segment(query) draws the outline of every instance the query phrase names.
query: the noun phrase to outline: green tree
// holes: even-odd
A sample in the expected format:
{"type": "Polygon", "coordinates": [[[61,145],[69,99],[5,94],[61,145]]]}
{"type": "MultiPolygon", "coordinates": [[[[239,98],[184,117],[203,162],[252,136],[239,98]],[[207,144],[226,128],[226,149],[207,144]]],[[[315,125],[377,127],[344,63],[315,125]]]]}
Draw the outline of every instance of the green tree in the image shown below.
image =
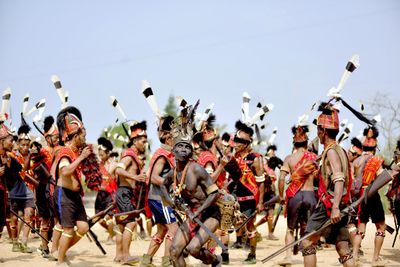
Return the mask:
{"type": "Polygon", "coordinates": [[[173,94],[170,94],[169,98],[168,99],[167,103],[164,109],[164,111],[167,115],[174,116],[172,117],[176,118],[178,114],[178,108],[176,104],[175,98],[173,94]]]}

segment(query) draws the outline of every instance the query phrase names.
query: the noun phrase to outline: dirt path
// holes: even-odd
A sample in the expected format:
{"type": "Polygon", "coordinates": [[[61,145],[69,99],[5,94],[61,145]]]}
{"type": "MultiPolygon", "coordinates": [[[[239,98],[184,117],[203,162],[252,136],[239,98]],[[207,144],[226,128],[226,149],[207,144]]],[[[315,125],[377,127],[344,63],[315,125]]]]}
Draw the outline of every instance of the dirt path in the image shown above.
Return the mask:
{"type": "MultiPolygon", "coordinates": [[[[96,225],[93,229],[97,234],[104,247],[108,254],[103,256],[94,243],[90,243],[87,238],[82,239],[68,254],[73,266],[82,267],[119,266],[119,264],[113,263],[115,249],[115,245],[105,245],[106,233],[100,226],[96,225]]],[[[30,267],[40,267],[55,266],[55,262],[50,262],[40,257],[38,253],[26,254],[11,252],[11,244],[3,238],[0,241],[0,258],[3,262],[0,261],[0,266],[9,267],[15,267],[19,266],[30,267]]],[[[262,264],[261,259],[269,255],[284,245],[283,239],[286,229],[286,224],[284,220],[279,219],[275,234],[281,240],[275,241],[270,241],[265,239],[267,232],[266,225],[261,226],[259,230],[264,238],[258,245],[257,252],[258,263],[253,266],[277,266],[276,262],[284,256],[279,256],[268,263],[262,264]]],[[[400,240],[396,243],[395,248],[391,248],[393,236],[387,235],[384,243],[382,255],[386,260],[390,260],[389,266],[400,266],[400,240]]],[[[375,232],[375,228],[372,224],[368,224],[367,233],[362,245],[365,255],[362,259],[362,266],[370,266],[373,249],[373,240],[375,232]]],[[[340,266],[337,259],[338,257],[333,247],[317,252],[319,266],[340,266]]],[[[243,266],[242,262],[247,255],[248,251],[230,249],[230,256],[231,264],[228,266],[243,266]]],[[[149,241],[137,240],[132,243],[131,250],[131,254],[135,256],[142,256],[147,250],[149,241]]],[[[161,248],[156,255],[153,263],[160,266],[163,248],[161,248]]],[[[294,259],[293,267],[302,266],[302,259],[301,255],[296,255],[294,259]]],[[[37,248],[40,243],[40,239],[34,239],[30,241],[30,246],[37,248]]],[[[190,265],[201,266],[200,262],[190,257],[190,265]]],[[[393,220],[392,216],[387,216],[387,223],[393,226],[393,220]]],[[[93,210],[88,210],[89,215],[93,215],[93,210]]],[[[231,234],[231,240],[235,241],[235,236],[231,234]]]]}

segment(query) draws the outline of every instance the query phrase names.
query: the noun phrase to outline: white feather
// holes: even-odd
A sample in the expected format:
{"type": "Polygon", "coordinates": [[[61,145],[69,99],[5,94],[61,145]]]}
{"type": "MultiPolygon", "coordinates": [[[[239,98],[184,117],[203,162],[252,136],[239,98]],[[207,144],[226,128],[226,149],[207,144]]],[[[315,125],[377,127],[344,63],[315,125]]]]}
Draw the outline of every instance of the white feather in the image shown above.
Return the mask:
{"type": "Polygon", "coordinates": [[[111,103],[113,107],[117,110],[117,112],[121,117],[124,121],[127,121],[127,118],[124,111],[123,111],[122,107],[118,101],[115,97],[116,96],[110,96],[111,103]]]}
{"type": "Polygon", "coordinates": [[[248,123],[250,121],[249,112],[249,103],[251,99],[250,95],[246,92],[243,92],[242,97],[242,107],[243,119],[244,123],[248,123]]]}
{"type": "MultiPolygon", "coordinates": [[[[343,74],[337,87],[336,87],[337,92],[340,93],[344,86],[351,73],[346,68],[343,74]]],[[[352,56],[352,58],[348,61],[351,62],[357,69],[360,65],[359,60],[359,55],[356,54],[352,56]]]]}
{"type": "Polygon", "coordinates": [[[273,130],[273,131],[268,141],[269,146],[270,145],[274,144],[276,137],[277,133],[277,129],[276,126],[273,130]]]}
{"type": "Polygon", "coordinates": [[[141,86],[142,92],[142,94],[144,94],[146,98],[146,100],[150,106],[151,109],[158,119],[160,119],[162,115],[159,107],[149,82],[146,80],[142,80],[141,86]],[[147,89],[147,91],[147,97],[145,93],[147,89]],[[150,91],[150,94],[148,94],[149,93],[150,91]]]}
{"type": "MultiPolygon", "coordinates": [[[[11,96],[11,88],[7,88],[3,91],[2,98],[2,105],[0,115],[2,118],[3,116],[5,121],[5,114],[8,112],[9,104],[11,96]]],[[[3,118],[0,119],[3,120],[3,118]]]]}
{"type": "Polygon", "coordinates": [[[23,101],[22,110],[22,114],[25,114],[27,110],[29,102],[29,93],[25,95],[23,101]]]}
{"type": "Polygon", "coordinates": [[[56,88],[57,93],[60,99],[62,104],[64,105],[65,101],[65,93],[64,88],[63,88],[60,80],[58,76],[56,75],[52,75],[51,78],[51,80],[56,88]],[[59,82],[60,87],[57,85],[59,82]]]}

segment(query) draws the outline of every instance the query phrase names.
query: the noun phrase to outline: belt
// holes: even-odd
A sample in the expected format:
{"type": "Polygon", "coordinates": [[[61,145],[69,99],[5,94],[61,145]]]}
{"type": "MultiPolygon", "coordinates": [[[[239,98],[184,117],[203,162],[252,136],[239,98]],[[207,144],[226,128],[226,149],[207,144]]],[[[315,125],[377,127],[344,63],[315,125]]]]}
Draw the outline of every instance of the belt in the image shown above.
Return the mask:
{"type": "Polygon", "coordinates": [[[254,200],[254,196],[246,196],[242,197],[237,197],[237,201],[241,202],[240,201],[254,200]]]}

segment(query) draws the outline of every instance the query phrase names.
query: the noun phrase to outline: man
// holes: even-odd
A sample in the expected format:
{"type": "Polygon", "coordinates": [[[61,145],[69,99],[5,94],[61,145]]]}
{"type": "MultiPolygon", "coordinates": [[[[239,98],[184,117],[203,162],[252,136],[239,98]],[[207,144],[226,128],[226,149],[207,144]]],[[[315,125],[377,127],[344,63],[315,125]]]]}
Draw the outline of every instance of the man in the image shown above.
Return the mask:
{"type": "Polygon", "coordinates": [[[93,153],[91,147],[85,145],[86,137],[86,131],[82,122],[80,111],[73,107],[66,107],[59,112],[57,116],[57,126],[59,131],[60,139],[65,145],[59,150],[53,162],[51,171],[56,180],[56,186],[54,194],[56,209],[56,214],[63,229],[59,242],[58,253],[58,266],[67,266],[66,252],[74,245],[88,232],[89,228],[86,212],[82,200],[83,194],[83,190],[81,182],[81,176],[80,167],[83,161],[93,153]]]}
{"type": "MultiPolygon", "coordinates": [[[[251,144],[253,140],[252,137],[254,133],[253,129],[240,121],[237,121],[235,125],[237,130],[233,139],[235,152],[233,159],[237,163],[241,174],[235,182],[237,187],[231,192],[236,196],[240,206],[240,212],[249,217],[251,215],[256,211],[261,212],[264,208],[263,204],[264,194],[264,185],[265,177],[263,169],[262,156],[252,151],[251,144]]],[[[256,235],[257,231],[254,225],[255,219],[254,217],[249,220],[246,226],[248,232],[248,236],[250,247],[250,252],[244,262],[244,264],[256,264],[256,248],[257,242],[256,235]]],[[[237,240],[233,247],[242,247],[242,234],[240,231],[237,235],[237,240]]],[[[231,173],[232,178],[236,176],[231,173]]]]}
{"type": "Polygon", "coordinates": [[[161,192],[161,186],[164,182],[164,177],[175,165],[175,160],[172,151],[173,141],[171,133],[171,124],[173,120],[173,116],[165,116],[160,119],[158,130],[158,136],[162,146],[156,150],[152,157],[149,168],[150,186],[148,194],[148,201],[149,205],[157,231],[151,240],[147,253],[142,256],[141,266],[153,267],[152,260],[165,238],[164,257],[163,255],[161,262],[161,266],[166,267],[172,265],[170,257],[170,249],[172,241],[178,227],[175,215],[171,207],[165,205],[162,201],[161,192]]]}
{"type": "MultiPolygon", "coordinates": [[[[285,201],[287,220],[287,229],[285,239],[285,245],[291,243],[295,240],[294,231],[300,229],[300,235],[304,234],[306,224],[309,217],[313,212],[317,203],[314,191],[314,186],[313,184],[315,176],[314,172],[317,170],[316,159],[316,155],[307,151],[308,139],[308,126],[304,125],[300,125],[292,127],[294,149],[292,154],[286,157],[280,170],[279,181],[279,194],[281,201],[285,201]],[[283,195],[285,184],[285,177],[289,174],[291,175],[289,185],[286,190],[286,197],[284,200],[283,195]]],[[[285,258],[278,263],[281,265],[287,265],[292,264],[291,251],[287,249],[285,258]]]]}
{"type": "MultiPolygon", "coordinates": [[[[355,137],[351,139],[351,145],[347,152],[348,157],[351,168],[352,177],[354,177],[353,180],[351,191],[352,202],[356,201],[360,196],[361,198],[360,191],[361,191],[362,179],[358,180],[356,178],[354,165],[354,161],[361,156],[362,152],[362,144],[360,140],[355,137]]],[[[351,214],[350,217],[349,223],[347,227],[349,231],[350,235],[350,242],[353,246],[354,242],[354,239],[356,235],[357,231],[357,214],[351,214]]],[[[360,255],[361,254],[361,250],[359,250],[360,255]]]]}
{"type": "MultiPolygon", "coordinates": [[[[208,240],[210,236],[205,230],[195,223],[194,219],[197,218],[212,232],[216,231],[219,225],[220,215],[220,210],[215,204],[219,196],[217,184],[213,183],[212,179],[205,169],[198,164],[191,161],[193,153],[192,138],[192,118],[186,118],[181,115],[182,117],[176,120],[172,131],[173,141],[173,153],[175,157],[176,167],[168,173],[164,181],[164,186],[162,187],[164,200],[171,205],[175,204],[168,194],[169,190],[173,191],[174,197],[177,202],[184,201],[192,214],[181,225],[178,229],[174,238],[170,251],[173,265],[179,267],[187,265],[184,259],[184,250],[205,264],[210,264],[213,266],[220,266],[221,262],[221,257],[213,254],[207,249],[203,247],[208,240]]],[[[193,110],[187,113],[192,114],[193,110]]]]}
{"type": "MultiPolygon", "coordinates": [[[[16,213],[22,211],[24,215],[24,219],[28,224],[32,225],[32,217],[34,214],[35,201],[34,203],[34,186],[28,183],[28,181],[25,177],[24,169],[29,162],[29,147],[31,139],[29,134],[30,128],[27,124],[24,124],[19,127],[17,143],[18,149],[16,152],[9,152],[9,156],[15,159],[22,166],[13,165],[14,170],[11,171],[15,174],[6,179],[11,179],[14,184],[9,190],[10,208],[16,213]]],[[[32,253],[33,251],[27,244],[30,228],[24,224],[22,228],[22,236],[21,243],[17,243],[19,233],[17,229],[18,219],[14,214],[11,214],[11,224],[10,226],[12,235],[13,243],[12,251],[17,252],[19,251],[25,253],[32,253]]]]}
{"type": "MultiPolygon", "coordinates": [[[[346,152],[336,143],[336,137],[339,131],[339,124],[338,111],[329,104],[322,102],[318,110],[322,112],[317,119],[318,135],[319,141],[324,147],[324,151],[321,158],[319,184],[318,192],[319,202],[313,213],[309,218],[306,229],[305,234],[309,233],[321,227],[324,222],[330,218],[332,224],[327,230],[322,233],[325,237],[327,243],[334,244],[339,255],[339,262],[345,266],[354,266],[354,260],[349,247],[349,234],[346,227],[347,221],[347,216],[341,217],[339,210],[349,204],[351,181],[351,172],[346,152]]],[[[311,267],[316,267],[316,243],[319,239],[319,235],[317,234],[302,242],[303,247],[303,251],[304,266],[311,267]]]]}
{"type": "MultiPolygon", "coordinates": [[[[283,162],[280,158],[276,156],[277,147],[274,145],[269,145],[266,150],[266,154],[264,158],[264,166],[263,166],[266,179],[265,178],[264,186],[265,190],[264,195],[264,203],[268,201],[274,197],[276,193],[275,183],[277,179],[276,178],[275,169],[282,167],[283,162]]],[[[275,204],[272,204],[265,207],[267,214],[265,217],[255,224],[256,228],[257,227],[262,224],[266,221],[268,226],[268,231],[267,240],[279,240],[273,233],[273,220],[274,216],[275,204]]]]}
{"type": "MultiPolygon", "coordinates": [[[[130,212],[144,206],[144,198],[146,193],[145,182],[147,177],[143,169],[144,163],[140,156],[144,154],[147,144],[146,121],[136,122],[130,127],[130,141],[128,145],[128,149],[122,154],[120,162],[117,164],[116,173],[118,176],[118,187],[116,195],[116,201],[118,212],[130,212]]],[[[127,265],[135,265],[139,262],[139,258],[130,256],[130,246],[131,244],[133,231],[137,223],[135,218],[129,217],[117,226],[119,226],[120,233],[117,233],[116,239],[117,245],[121,244],[122,251],[117,251],[114,261],[123,263],[127,265]]]]}
{"type": "MultiPolygon", "coordinates": [[[[62,227],[56,215],[56,208],[54,205],[56,200],[54,198],[54,185],[49,183],[45,190],[44,194],[38,194],[42,197],[39,199],[39,203],[43,202],[43,210],[46,214],[47,211],[53,212],[54,226],[51,240],[52,239],[51,255],[57,257],[59,242],[61,235],[63,231],[62,227]]],[[[60,143],[59,132],[53,116],[48,116],[44,118],[43,133],[46,142],[46,146],[42,148],[47,151],[47,153],[51,155],[51,161],[53,161],[58,150],[61,148],[60,143]]],[[[51,172],[51,165],[48,171],[51,172]]],[[[40,208],[38,208],[38,209],[40,213],[40,208]]],[[[45,254],[43,252],[43,257],[45,254]]],[[[47,216],[47,214],[44,215],[47,216]]]]}
{"type": "MultiPolygon", "coordinates": [[[[353,244],[353,252],[357,259],[358,262],[359,258],[358,254],[362,239],[365,235],[366,225],[370,217],[375,225],[377,230],[375,234],[374,251],[372,261],[372,266],[384,266],[387,262],[380,257],[380,252],[384,241],[386,224],[385,223],[385,214],[381,200],[380,195],[377,193],[368,199],[367,204],[364,202],[359,206],[358,217],[358,229],[353,244]]],[[[362,181],[361,195],[366,187],[379,175],[383,172],[382,164],[383,160],[382,158],[375,156],[377,145],[377,138],[379,134],[378,129],[373,126],[365,128],[363,133],[364,137],[363,144],[363,154],[354,162],[355,170],[355,176],[362,181]]]]}
{"type": "MultiPolygon", "coordinates": [[[[95,204],[95,212],[96,214],[106,209],[113,204],[117,187],[115,176],[116,165],[118,164],[111,159],[110,154],[113,149],[113,144],[107,139],[103,137],[100,137],[97,142],[98,142],[98,153],[100,160],[99,164],[102,177],[102,182],[96,197],[95,204]]],[[[113,244],[114,229],[113,217],[113,211],[112,210],[103,217],[105,218],[100,221],[100,225],[107,230],[108,233],[107,244],[113,244]]]]}
{"type": "Polygon", "coordinates": [[[58,260],[50,253],[47,240],[51,239],[49,233],[51,222],[54,216],[54,206],[52,200],[51,194],[54,190],[54,186],[50,184],[48,180],[52,162],[52,156],[48,150],[43,148],[40,143],[35,141],[31,143],[28,158],[29,165],[26,170],[35,177],[38,182],[35,192],[36,205],[40,223],[40,233],[45,239],[41,239],[42,243],[37,250],[42,257],[48,260],[53,261],[58,260]]]}

